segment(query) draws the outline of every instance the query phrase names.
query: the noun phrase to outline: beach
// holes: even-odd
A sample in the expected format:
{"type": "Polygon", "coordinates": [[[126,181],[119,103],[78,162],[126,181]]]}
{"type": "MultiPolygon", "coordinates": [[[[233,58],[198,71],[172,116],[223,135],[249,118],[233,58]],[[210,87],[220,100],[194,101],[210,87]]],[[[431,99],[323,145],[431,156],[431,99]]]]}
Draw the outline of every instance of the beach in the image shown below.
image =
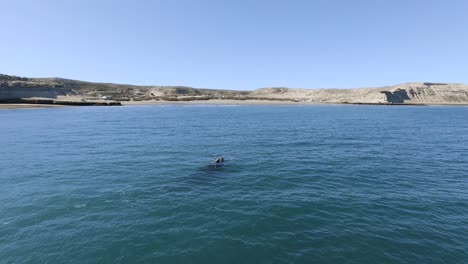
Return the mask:
{"type": "Polygon", "coordinates": [[[190,104],[199,105],[197,104],[204,105],[280,105],[303,104],[311,104],[313,103],[301,102],[286,101],[272,100],[232,100],[215,99],[211,100],[204,100],[182,101],[128,101],[120,102],[124,105],[153,105],[176,104],[183,104],[192,105],[190,104]]]}

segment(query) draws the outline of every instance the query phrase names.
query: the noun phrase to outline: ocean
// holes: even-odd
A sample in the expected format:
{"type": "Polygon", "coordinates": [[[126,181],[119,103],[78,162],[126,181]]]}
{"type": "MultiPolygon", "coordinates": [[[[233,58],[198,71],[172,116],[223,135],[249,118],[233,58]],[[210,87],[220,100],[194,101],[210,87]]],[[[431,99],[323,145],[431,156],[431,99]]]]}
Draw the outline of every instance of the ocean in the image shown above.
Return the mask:
{"type": "Polygon", "coordinates": [[[155,105],[149,106],[99,107],[76,107],[0,110],[0,263],[325,263],[468,263],[468,107],[431,106],[273,105],[155,105]],[[208,165],[218,156],[225,157],[225,166],[214,168],[208,165]]]}

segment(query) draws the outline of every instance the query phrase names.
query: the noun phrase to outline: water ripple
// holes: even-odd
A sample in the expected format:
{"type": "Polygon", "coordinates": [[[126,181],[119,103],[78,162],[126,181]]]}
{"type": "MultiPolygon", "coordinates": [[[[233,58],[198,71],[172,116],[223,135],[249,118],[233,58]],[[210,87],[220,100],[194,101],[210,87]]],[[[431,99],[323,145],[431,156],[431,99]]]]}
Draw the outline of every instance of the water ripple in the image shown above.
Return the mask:
{"type": "Polygon", "coordinates": [[[248,106],[228,107],[206,106],[157,106],[151,107],[34,109],[22,111],[3,110],[0,143],[0,259],[6,263],[325,263],[465,263],[468,258],[468,178],[468,108],[333,106],[248,106]],[[227,166],[217,169],[207,167],[214,154],[226,156],[227,166]]]}

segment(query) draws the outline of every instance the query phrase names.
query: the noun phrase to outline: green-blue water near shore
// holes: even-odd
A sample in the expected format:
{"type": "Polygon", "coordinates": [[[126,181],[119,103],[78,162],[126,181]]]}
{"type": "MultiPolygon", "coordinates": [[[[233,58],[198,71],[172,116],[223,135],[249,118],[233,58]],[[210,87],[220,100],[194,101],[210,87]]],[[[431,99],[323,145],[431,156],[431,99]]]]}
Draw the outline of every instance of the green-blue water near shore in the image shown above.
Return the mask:
{"type": "Polygon", "coordinates": [[[468,107],[314,106],[206,106],[199,105],[167,106],[141,107],[72,107],[48,109],[16,109],[0,111],[0,263],[396,263],[468,263],[468,107]],[[215,155],[224,155],[229,162],[223,169],[210,169],[205,167],[215,155]]]}

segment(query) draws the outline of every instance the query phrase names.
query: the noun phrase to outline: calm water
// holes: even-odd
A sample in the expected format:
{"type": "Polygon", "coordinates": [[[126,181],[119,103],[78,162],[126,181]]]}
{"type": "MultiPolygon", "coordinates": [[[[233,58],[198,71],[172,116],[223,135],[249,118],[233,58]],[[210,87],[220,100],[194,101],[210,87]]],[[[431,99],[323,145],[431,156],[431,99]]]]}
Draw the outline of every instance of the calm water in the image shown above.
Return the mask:
{"type": "Polygon", "coordinates": [[[151,106],[147,107],[98,107],[0,110],[0,263],[401,263],[468,263],[468,107],[296,106],[151,106]],[[207,165],[215,155],[224,155],[229,164],[221,169],[208,169],[207,165]]]}

